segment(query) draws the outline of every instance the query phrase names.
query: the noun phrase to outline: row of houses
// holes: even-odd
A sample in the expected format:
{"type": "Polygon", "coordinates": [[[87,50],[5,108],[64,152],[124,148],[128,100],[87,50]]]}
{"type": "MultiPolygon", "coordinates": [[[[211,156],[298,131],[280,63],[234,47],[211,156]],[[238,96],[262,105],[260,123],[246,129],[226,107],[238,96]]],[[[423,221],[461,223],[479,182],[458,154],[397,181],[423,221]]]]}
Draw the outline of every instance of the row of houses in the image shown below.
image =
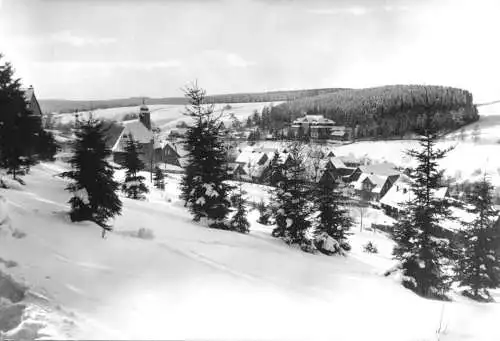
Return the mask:
{"type": "MultiPolygon", "coordinates": [[[[353,157],[339,156],[328,146],[323,146],[318,148],[304,151],[303,158],[307,176],[312,182],[325,181],[340,181],[349,185],[353,193],[359,200],[371,203],[384,209],[388,215],[395,217],[401,212],[403,203],[412,198],[410,179],[392,163],[364,164],[353,157]]],[[[154,136],[148,107],[144,104],[140,109],[139,119],[122,122],[120,131],[115,133],[115,137],[109,140],[115,162],[121,164],[124,158],[126,141],[131,136],[141,144],[143,154],[141,156],[148,169],[160,164],[164,164],[181,172],[186,163],[185,158],[186,153],[181,143],[177,143],[173,141],[157,141],[154,136]]],[[[269,172],[271,160],[277,155],[280,162],[286,165],[292,161],[292,156],[284,147],[277,144],[273,146],[255,145],[242,148],[234,147],[231,152],[233,161],[227,164],[227,170],[230,176],[234,179],[259,183],[265,183],[269,181],[269,172]]],[[[326,134],[319,125],[311,125],[308,129],[318,134],[326,134]]],[[[443,197],[448,195],[448,188],[443,188],[434,194],[443,197]]]]}

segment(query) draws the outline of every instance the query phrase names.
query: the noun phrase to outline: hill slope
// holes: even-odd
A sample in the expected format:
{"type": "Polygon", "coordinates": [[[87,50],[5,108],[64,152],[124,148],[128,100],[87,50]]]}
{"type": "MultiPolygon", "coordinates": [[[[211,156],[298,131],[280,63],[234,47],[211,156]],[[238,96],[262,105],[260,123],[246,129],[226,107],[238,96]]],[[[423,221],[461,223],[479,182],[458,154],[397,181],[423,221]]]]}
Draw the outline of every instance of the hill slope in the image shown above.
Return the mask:
{"type": "MultiPolygon", "coordinates": [[[[362,254],[359,243],[355,243],[351,256],[345,258],[310,255],[288,247],[270,236],[269,228],[257,224],[253,215],[251,235],[246,235],[209,229],[193,224],[177,198],[177,179],[168,178],[168,189],[163,193],[153,191],[148,202],[124,200],[124,213],[115,220],[115,232],[102,239],[96,226],[88,223],[70,224],[65,214],[68,195],[64,190],[66,182],[53,176],[63,170],[64,165],[44,164],[35,167],[26,179],[28,185],[21,190],[0,190],[8,198],[13,225],[28,234],[22,239],[0,238],[0,257],[17,262],[18,266],[6,270],[18,278],[22,277],[37,291],[47,296],[47,309],[61,305],[67,316],[66,325],[53,325],[65,328],[67,337],[82,339],[185,339],[191,338],[257,340],[367,340],[402,341],[433,340],[442,315],[447,331],[439,340],[460,341],[465,340],[486,341],[500,339],[500,332],[495,326],[499,304],[479,305],[460,298],[459,302],[444,303],[421,299],[392,280],[379,275],[386,268],[375,266],[377,258],[389,258],[390,254],[372,255],[362,254]],[[154,240],[143,240],[130,237],[141,228],[151,229],[156,236],[154,240]]],[[[374,239],[381,243],[385,237],[380,234],[374,239]]],[[[370,232],[363,238],[370,238],[370,232]]]]}
{"type": "MultiPolygon", "coordinates": [[[[286,101],[306,97],[335,92],[344,89],[334,88],[324,88],[322,89],[291,90],[251,93],[239,93],[233,94],[211,95],[207,96],[207,101],[211,103],[240,103],[263,102],[275,102],[286,101]]],[[[38,100],[44,113],[53,113],[74,112],[75,110],[82,111],[120,107],[124,107],[139,106],[144,98],[132,98],[105,100],[90,101],[47,99],[38,100]]],[[[171,98],[145,98],[148,105],[184,105],[188,103],[187,99],[183,97],[173,97],[171,98]]]]}
{"type": "Polygon", "coordinates": [[[423,123],[423,112],[431,112],[436,123],[446,130],[453,130],[462,125],[475,121],[478,117],[471,93],[461,89],[438,86],[406,85],[393,85],[373,88],[345,90],[333,93],[298,99],[293,101],[287,102],[273,108],[271,116],[274,121],[288,122],[304,114],[321,114],[335,121],[338,125],[357,126],[357,137],[378,137],[385,138],[393,136],[403,136],[423,123]]]}

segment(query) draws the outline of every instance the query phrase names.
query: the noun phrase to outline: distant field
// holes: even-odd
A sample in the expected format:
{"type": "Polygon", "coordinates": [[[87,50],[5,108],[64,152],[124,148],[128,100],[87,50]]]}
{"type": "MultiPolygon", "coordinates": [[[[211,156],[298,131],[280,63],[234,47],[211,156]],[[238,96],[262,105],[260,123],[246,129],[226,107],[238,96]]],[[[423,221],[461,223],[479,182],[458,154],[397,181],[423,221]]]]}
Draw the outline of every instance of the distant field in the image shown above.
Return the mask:
{"type": "MultiPolygon", "coordinates": [[[[480,171],[486,171],[496,186],[500,186],[500,104],[478,107],[480,117],[479,121],[464,127],[464,141],[459,140],[460,131],[456,131],[449,134],[438,144],[442,148],[456,146],[441,163],[447,174],[465,179],[473,179],[481,177],[480,171]],[[479,140],[476,144],[472,138],[472,132],[477,124],[479,128],[479,140]]],[[[352,154],[356,156],[365,156],[380,161],[385,160],[403,166],[409,162],[408,158],[403,154],[406,149],[418,146],[416,141],[378,141],[376,142],[361,142],[343,146],[336,149],[342,155],[352,154]]]]}
{"type": "MultiPolygon", "coordinates": [[[[190,119],[184,115],[185,109],[185,105],[148,105],[151,112],[151,119],[162,131],[166,131],[175,127],[175,125],[181,121],[187,121],[190,119]]],[[[255,103],[230,103],[231,109],[225,110],[226,115],[222,116],[225,122],[230,122],[229,113],[233,113],[238,119],[244,123],[248,116],[252,115],[255,109],[261,112],[263,106],[276,105],[282,102],[257,102],[255,103]]],[[[100,109],[93,111],[94,118],[99,118],[118,121],[122,121],[123,117],[128,114],[139,114],[139,106],[133,107],[121,107],[105,109],[100,109]]],[[[54,115],[54,120],[65,124],[74,121],[74,116],[71,112],[54,115]]],[[[215,110],[219,111],[228,104],[224,103],[222,104],[217,104],[215,110]]],[[[89,113],[87,110],[79,113],[82,118],[88,117],[89,113]]]]}

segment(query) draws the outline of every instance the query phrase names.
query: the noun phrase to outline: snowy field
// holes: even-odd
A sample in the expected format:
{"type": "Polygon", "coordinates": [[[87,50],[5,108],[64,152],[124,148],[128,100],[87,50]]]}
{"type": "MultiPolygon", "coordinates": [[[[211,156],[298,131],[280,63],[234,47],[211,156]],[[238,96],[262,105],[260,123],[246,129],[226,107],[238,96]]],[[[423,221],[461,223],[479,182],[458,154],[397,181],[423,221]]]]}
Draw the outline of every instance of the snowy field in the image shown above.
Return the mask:
{"type": "MultiPolygon", "coordinates": [[[[151,113],[151,118],[154,123],[163,130],[168,130],[174,128],[177,123],[181,121],[186,121],[187,117],[184,115],[185,111],[185,105],[147,105],[151,113]]],[[[248,116],[252,115],[254,110],[258,110],[261,113],[263,106],[276,105],[282,102],[258,102],[256,103],[230,103],[231,109],[224,110],[226,114],[223,119],[229,122],[229,113],[233,113],[244,124],[248,116]]],[[[94,117],[111,120],[121,121],[126,114],[139,114],[139,106],[134,107],[121,107],[105,109],[97,109],[92,112],[94,117]]],[[[68,123],[74,121],[74,113],[61,113],[54,116],[55,122],[68,123]]],[[[227,104],[217,104],[214,108],[218,111],[224,108],[227,104]]],[[[89,112],[81,112],[78,114],[83,118],[88,117],[89,112]]]]}
{"type": "MultiPolygon", "coordinates": [[[[25,179],[27,185],[16,190],[0,190],[0,194],[7,198],[12,226],[19,233],[16,239],[5,233],[0,234],[0,291],[14,281],[5,279],[7,273],[29,286],[29,294],[20,303],[27,305],[22,328],[17,328],[17,335],[34,336],[33,331],[51,338],[104,339],[322,340],[441,341],[485,341],[500,340],[500,329],[496,325],[500,312],[500,304],[479,304],[457,296],[454,302],[439,302],[420,298],[399,285],[394,278],[384,278],[381,274],[393,265],[390,255],[392,243],[384,233],[354,228],[351,242],[353,249],[347,257],[331,257],[307,254],[287,246],[270,236],[271,227],[256,223],[258,212],[250,211],[251,231],[248,235],[209,229],[193,223],[178,198],[178,176],[167,178],[167,188],[163,193],[153,189],[147,201],[124,200],[124,212],[114,222],[115,230],[102,240],[100,231],[93,223],[70,223],[67,216],[69,194],[63,190],[67,182],[55,176],[66,167],[61,162],[37,165],[25,179]],[[372,240],[380,250],[378,254],[363,253],[362,246],[372,240]],[[436,332],[441,322],[442,330],[439,336],[436,332]],[[147,232],[138,238],[140,228],[147,232]]],[[[370,210],[364,218],[364,226],[388,219],[378,211],[370,210]]],[[[260,186],[247,184],[248,197],[266,198],[260,186]]]]}

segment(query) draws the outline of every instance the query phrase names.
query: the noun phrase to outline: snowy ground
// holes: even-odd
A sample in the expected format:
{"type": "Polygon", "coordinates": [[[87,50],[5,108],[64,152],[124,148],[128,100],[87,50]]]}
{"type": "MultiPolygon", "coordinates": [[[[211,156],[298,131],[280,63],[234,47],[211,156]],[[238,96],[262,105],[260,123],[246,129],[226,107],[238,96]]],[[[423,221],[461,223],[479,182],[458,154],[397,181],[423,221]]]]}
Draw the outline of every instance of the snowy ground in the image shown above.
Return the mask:
{"type": "MultiPolygon", "coordinates": [[[[153,190],[148,201],[124,200],[124,213],[114,221],[115,231],[102,240],[99,228],[90,223],[71,224],[66,216],[68,195],[64,190],[66,183],[55,175],[64,169],[63,163],[37,165],[26,178],[27,185],[19,190],[0,190],[0,194],[7,198],[13,227],[26,233],[25,238],[12,238],[0,233],[0,258],[16,266],[7,267],[5,262],[0,262],[0,270],[29,285],[32,295],[24,300],[33,313],[24,315],[33,324],[51,326],[45,333],[60,338],[97,339],[168,339],[285,340],[345,340],[424,341],[437,340],[436,332],[442,313],[445,331],[439,340],[500,340],[500,330],[495,323],[500,313],[500,304],[477,304],[461,297],[451,304],[422,299],[401,287],[395,280],[379,275],[391,265],[390,254],[392,243],[382,232],[354,229],[352,239],[353,250],[348,257],[330,257],[307,254],[288,247],[270,236],[271,227],[256,223],[257,211],[250,212],[252,231],[247,235],[208,229],[192,223],[182,204],[177,200],[177,176],[168,177],[166,191],[162,193],[153,190]],[[379,247],[379,254],[366,254],[360,249],[369,239],[379,247]],[[133,238],[141,227],[152,232],[155,239],[133,238]]],[[[364,225],[388,219],[375,210],[367,213],[364,225]]],[[[246,185],[251,197],[264,197],[258,186],[246,185]]]]}

